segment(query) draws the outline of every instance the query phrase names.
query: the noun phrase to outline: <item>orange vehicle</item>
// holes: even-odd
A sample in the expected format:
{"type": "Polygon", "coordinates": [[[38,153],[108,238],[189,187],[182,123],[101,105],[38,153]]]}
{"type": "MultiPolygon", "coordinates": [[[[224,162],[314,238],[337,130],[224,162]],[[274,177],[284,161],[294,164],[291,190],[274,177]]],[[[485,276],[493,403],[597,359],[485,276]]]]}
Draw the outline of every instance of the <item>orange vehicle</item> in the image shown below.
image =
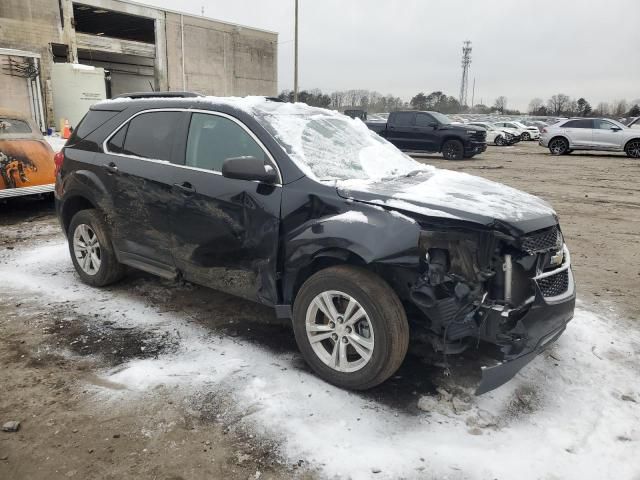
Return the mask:
{"type": "Polygon", "coordinates": [[[52,192],[54,188],[55,178],[54,153],[50,145],[46,142],[38,129],[30,119],[19,113],[0,109],[0,199],[11,197],[52,192]]]}

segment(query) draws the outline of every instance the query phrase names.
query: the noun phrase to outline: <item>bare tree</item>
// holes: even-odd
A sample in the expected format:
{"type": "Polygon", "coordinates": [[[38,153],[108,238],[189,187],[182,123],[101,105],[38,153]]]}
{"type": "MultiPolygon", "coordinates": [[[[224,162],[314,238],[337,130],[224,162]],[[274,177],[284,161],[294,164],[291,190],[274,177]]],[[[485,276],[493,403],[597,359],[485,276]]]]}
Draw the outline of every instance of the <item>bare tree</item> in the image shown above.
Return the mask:
{"type": "Polygon", "coordinates": [[[529,113],[533,114],[541,110],[539,109],[544,106],[544,101],[540,98],[536,97],[531,100],[529,104],[529,113]]]}
{"type": "Polygon", "coordinates": [[[507,106],[507,97],[503,96],[498,96],[500,97],[497,97],[494,104],[494,108],[498,110],[501,113],[503,113],[507,106]]]}
{"type": "Polygon", "coordinates": [[[570,103],[570,99],[567,95],[559,93],[551,97],[548,102],[548,108],[550,112],[554,115],[559,116],[563,114],[568,108],[570,103]]]}
{"type": "Polygon", "coordinates": [[[628,106],[626,100],[615,100],[612,104],[611,108],[611,112],[613,116],[620,117],[624,116],[625,114],[628,110],[628,106]]]}
{"type": "Polygon", "coordinates": [[[600,117],[604,116],[608,116],[610,113],[609,105],[605,102],[600,102],[597,106],[594,112],[595,115],[600,117]]]}

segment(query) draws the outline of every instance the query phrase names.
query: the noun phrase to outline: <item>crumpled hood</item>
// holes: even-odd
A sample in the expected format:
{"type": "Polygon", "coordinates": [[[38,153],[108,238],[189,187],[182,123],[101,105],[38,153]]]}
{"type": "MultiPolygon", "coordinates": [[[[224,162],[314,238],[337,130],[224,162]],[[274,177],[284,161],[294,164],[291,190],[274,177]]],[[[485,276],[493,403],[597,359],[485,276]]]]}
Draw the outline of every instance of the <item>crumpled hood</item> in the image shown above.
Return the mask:
{"type": "Polygon", "coordinates": [[[434,168],[428,168],[414,175],[379,181],[365,180],[351,180],[341,181],[336,184],[339,195],[359,201],[381,205],[406,212],[424,216],[466,221],[488,226],[500,223],[519,233],[525,233],[555,225],[557,221],[557,217],[552,207],[545,201],[537,197],[508,186],[464,173],[434,168]]]}

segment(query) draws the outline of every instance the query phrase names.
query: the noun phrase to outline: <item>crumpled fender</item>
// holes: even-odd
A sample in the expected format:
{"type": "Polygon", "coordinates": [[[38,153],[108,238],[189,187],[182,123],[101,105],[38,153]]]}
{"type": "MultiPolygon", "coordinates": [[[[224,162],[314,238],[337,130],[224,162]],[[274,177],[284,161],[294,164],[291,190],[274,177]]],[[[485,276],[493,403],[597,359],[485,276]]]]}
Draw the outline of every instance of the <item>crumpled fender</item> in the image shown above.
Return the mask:
{"type": "Polygon", "coordinates": [[[342,213],[330,213],[306,222],[291,230],[287,233],[284,272],[284,280],[283,299],[286,304],[291,302],[297,273],[309,265],[318,257],[326,256],[357,255],[365,264],[382,263],[389,265],[416,265],[418,261],[417,253],[420,231],[420,227],[416,221],[405,215],[376,206],[355,202],[351,202],[336,209],[342,213]]]}

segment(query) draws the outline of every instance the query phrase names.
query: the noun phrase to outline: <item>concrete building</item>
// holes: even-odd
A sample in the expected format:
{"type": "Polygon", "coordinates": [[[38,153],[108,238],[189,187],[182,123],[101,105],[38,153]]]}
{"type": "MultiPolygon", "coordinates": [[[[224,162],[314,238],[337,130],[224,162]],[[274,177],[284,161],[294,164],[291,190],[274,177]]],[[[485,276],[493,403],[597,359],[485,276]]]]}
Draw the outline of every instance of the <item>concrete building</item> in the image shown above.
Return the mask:
{"type": "Polygon", "coordinates": [[[108,98],[125,92],[160,90],[187,90],[213,95],[277,95],[277,33],[217,21],[206,18],[151,7],[132,2],[118,0],[0,0],[0,106],[29,113],[42,125],[54,126],[58,122],[53,113],[52,88],[62,88],[51,83],[53,64],[67,62],[102,67],[105,71],[105,91],[108,98]]]}

